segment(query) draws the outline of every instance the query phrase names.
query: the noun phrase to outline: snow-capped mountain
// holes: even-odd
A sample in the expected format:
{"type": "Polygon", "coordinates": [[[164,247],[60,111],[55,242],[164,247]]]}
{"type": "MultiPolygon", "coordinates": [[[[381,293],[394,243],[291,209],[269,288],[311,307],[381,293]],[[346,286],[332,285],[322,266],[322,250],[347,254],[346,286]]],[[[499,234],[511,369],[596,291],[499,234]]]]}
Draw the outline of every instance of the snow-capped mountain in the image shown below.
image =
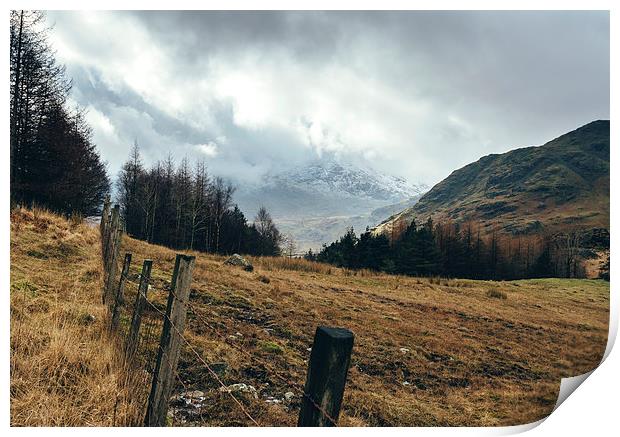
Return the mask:
{"type": "Polygon", "coordinates": [[[333,160],[324,161],[316,160],[306,165],[297,167],[287,171],[276,174],[267,174],[264,180],[265,185],[278,185],[285,184],[325,194],[347,195],[353,197],[389,202],[399,202],[422,193],[427,190],[427,186],[410,184],[403,178],[383,174],[371,169],[358,167],[348,163],[340,163],[333,160]]]}
{"type": "Polygon", "coordinates": [[[387,217],[379,217],[373,213],[376,209],[402,203],[413,204],[428,188],[422,184],[412,184],[401,178],[380,173],[372,169],[330,159],[314,161],[282,171],[265,174],[261,180],[253,185],[243,184],[239,185],[234,199],[247,217],[251,220],[260,206],[264,205],[269,210],[282,232],[292,235],[301,250],[320,247],[324,243],[329,243],[345,232],[348,227],[353,226],[358,232],[363,230],[368,226],[374,226],[387,217]]]}

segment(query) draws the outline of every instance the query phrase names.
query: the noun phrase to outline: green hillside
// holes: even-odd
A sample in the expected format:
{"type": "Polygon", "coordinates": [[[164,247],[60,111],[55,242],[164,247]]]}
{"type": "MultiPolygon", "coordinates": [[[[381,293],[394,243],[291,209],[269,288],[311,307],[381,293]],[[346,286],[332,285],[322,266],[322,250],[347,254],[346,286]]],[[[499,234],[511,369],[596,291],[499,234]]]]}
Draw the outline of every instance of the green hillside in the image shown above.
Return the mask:
{"type": "Polygon", "coordinates": [[[481,225],[482,233],[497,230],[512,234],[527,234],[540,232],[544,230],[555,231],[576,227],[585,228],[609,228],[609,164],[610,160],[609,121],[599,120],[588,124],[553,140],[542,146],[517,149],[506,153],[489,155],[454,172],[434,187],[413,206],[391,217],[376,228],[376,232],[389,232],[394,223],[401,221],[411,222],[414,217],[421,222],[431,216],[436,220],[451,220],[457,222],[473,221],[481,225]]]}

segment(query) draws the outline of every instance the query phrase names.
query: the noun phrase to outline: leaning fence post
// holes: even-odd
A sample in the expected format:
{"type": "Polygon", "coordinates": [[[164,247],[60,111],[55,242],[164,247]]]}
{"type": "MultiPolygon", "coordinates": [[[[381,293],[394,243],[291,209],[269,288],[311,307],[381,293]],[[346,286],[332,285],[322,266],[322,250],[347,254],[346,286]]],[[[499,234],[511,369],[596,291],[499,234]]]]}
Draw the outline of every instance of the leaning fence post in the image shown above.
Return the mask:
{"type": "Polygon", "coordinates": [[[184,328],[186,316],[186,303],[189,298],[192,275],[195,260],[194,256],[177,254],[170,292],[168,297],[167,306],[157,357],[147,409],[145,420],[145,426],[165,426],[168,404],[175,378],[176,369],[180,352],[181,338],[184,328]]]}
{"type": "Polygon", "coordinates": [[[112,331],[116,330],[118,327],[121,307],[124,301],[124,293],[125,283],[127,279],[129,272],[132,257],[132,253],[126,253],[125,256],[121,273],[117,289],[114,300],[111,304],[112,306],[112,313],[110,329],[112,331]]]}
{"type": "Polygon", "coordinates": [[[298,421],[298,426],[336,426],[342,401],[354,338],[353,333],[346,329],[319,326],[316,331],[312,348],[304,394],[298,421]]]}
{"type": "Polygon", "coordinates": [[[133,358],[136,351],[139,339],[139,333],[141,322],[142,312],[146,304],[146,300],[152,265],[152,260],[144,260],[137,294],[134,306],[134,308],[129,333],[127,337],[125,353],[126,362],[130,363],[133,358]]]}

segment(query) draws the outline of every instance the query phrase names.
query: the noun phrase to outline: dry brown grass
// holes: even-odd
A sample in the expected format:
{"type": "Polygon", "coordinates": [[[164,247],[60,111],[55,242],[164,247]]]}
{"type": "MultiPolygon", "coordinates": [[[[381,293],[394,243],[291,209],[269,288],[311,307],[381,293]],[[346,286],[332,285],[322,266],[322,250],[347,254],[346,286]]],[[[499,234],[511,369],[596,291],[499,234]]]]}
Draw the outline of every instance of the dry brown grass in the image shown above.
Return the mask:
{"type": "MultiPolygon", "coordinates": [[[[222,377],[226,384],[243,383],[254,385],[261,395],[279,397],[304,383],[309,352],[316,326],[326,325],[350,328],[356,337],[340,423],[351,426],[511,425],[532,422],[549,414],[555,404],[561,377],[581,374],[594,368],[602,358],[607,336],[609,284],[602,281],[552,279],[504,282],[394,276],[367,271],[358,273],[297,259],[275,258],[253,259],[254,272],[223,265],[224,257],[193,253],[197,256],[186,335],[207,361],[227,364],[222,377]],[[487,297],[495,291],[505,294],[508,299],[487,297]],[[283,375],[290,383],[284,383],[276,374],[283,375]]],[[[188,387],[205,392],[207,409],[202,418],[191,420],[195,424],[239,426],[249,424],[237,406],[219,391],[217,383],[186,349],[182,355],[180,376],[188,387]]],[[[274,405],[250,398],[241,399],[261,425],[296,425],[298,396],[293,403],[274,405]]],[[[161,278],[168,281],[174,260],[174,251],[126,238],[126,249],[134,253],[135,272],[144,258],[152,258],[161,278]]],[[[165,292],[158,299],[164,303],[165,292]]]]}
{"type": "Polygon", "coordinates": [[[65,220],[43,210],[15,209],[11,214],[11,328],[10,337],[11,356],[10,413],[11,426],[106,426],[124,424],[135,415],[135,407],[128,401],[128,386],[123,382],[125,377],[115,340],[107,335],[106,312],[100,301],[101,280],[100,245],[97,230],[86,226],[81,220],[65,220]]]}
{"type": "Polygon", "coordinates": [[[496,288],[489,288],[486,293],[487,297],[498,299],[507,299],[507,294],[504,292],[496,288]]]}
{"type": "MultiPolygon", "coordinates": [[[[295,426],[300,397],[293,387],[303,387],[311,343],[317,325],[348,327],[357,336],[339,424],[353,426],[511,425],[531,422],[549,414],[555,402],[561,377],[581,374],[597,366],[606,345],[609,302],[609,284],[602,281],[552,279],[504,282],[414,278],[366,272],[356,273],[306,261],[280,258],[253,259],[254,272],[223,265],[224,257],[194,253],[197,257],[185,336],[208,363],[219,363],[224,384],[245,383],[255,386],[260,398],[238,395],[260,425],[295,426]],[[296,394],[291,403],[267,404],[262,396],[281,397],[290,390],[296,394]],[[487,293],[494,289],[506,294],[508,299],[488,298],[487,293]]],[[[57,262],[24,255],[27,250],[44,251],[29,240],[37,234],[20,230],[19,247],[11,247],[21,268],[12,267],[12,294],[29,293],[32,284],[41,289],[65,281],[78,284],[87,271],[98,271],[99,254],[94,231],[81,227],[73,238],[92,238],[90,249],[79,255],[81,274],[62,270],[57,262]],[[36,266],[47,272],[32,274],[36,266]]],[[[187,348],[183,349],[178,374],[187,388],[204,391],[206,399],[201,417],[191,418],[190,424],[241,426],[250,422],[187,348]]],[[[93,369],[78,386],[99,390],[89,398],[71,393],[73,405],[81,405],[75,418],[56,409],[55,422],[109,424],[118,385],[111,382],[117,377],[103,376],[97,364],[93,369]],[[91,399],[100,403],[86,409],[91,399]],[[94,411],[97,418],[87,418],[94,411]]],[[[26,402],[23,395],[12,395],[12,421],[24,424],[36,397],[50,396],[36,386],[49,378],[60,361],[31,357],[19,350],[20,373],[12,372],[12,387],[32,394],[26,402]],[[31,375],[25,370],[35,363],[40,368],[31,375]]],[[[152,299],[163,306],[176,254],[172,250],[125,238],[123,248],[135,254],[131,273],[135,275],[144,258],[154,259],[152,299]]],[[[56,304],[66,311],[71,301],[62,293],[36,292],[13,317],[24,333],[15,340],[32,335],[35,340],[29,352],[49,350],[46,338],[53,323],[18,321],[28,306],[47,308],[39,297],[48,299],[47,319],[58,320],[56,304]]],[[[98,337],[102,328],[95,323],[65,338],[83,344],[80,361],[98,363],[111,360],[113,349],[98,337]]],[[[74,306],[90,312],[98,308],[99,292],[79,284],[74,306]]],[[[52,423],[49,414],[32,417],[28,423],[52,423]]],[[[58,331],[65,331],[65,325],[57,321],[58,331]]]]}
{"type": "Polygon", "coordinates": [[[248,257],[254,265],[265,271],[282,270],[318,273],[329,275],[335,270],[330,266],[325,264],[309,261],[302,258],[276,257],[248,257]]]}

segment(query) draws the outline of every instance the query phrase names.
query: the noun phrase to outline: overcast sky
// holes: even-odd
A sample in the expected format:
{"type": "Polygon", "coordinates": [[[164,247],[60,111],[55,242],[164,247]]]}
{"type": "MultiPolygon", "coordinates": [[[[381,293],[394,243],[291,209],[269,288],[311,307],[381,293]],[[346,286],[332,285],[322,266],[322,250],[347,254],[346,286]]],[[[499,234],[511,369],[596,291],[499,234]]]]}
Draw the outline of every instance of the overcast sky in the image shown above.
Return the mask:
{"type": "Polygon", "coordinates": [[[212,172],[238,179],[255,179],[270,168],[279,169],[322,156],[331,156],[432,185],[456,169],[487,154],[529,145],[538,145],[593,120],[609,118],[609,17],[607,12],[90,12],[48,12],[48,20],[55,24],[51,40],[74,83],[71,99],[88,109],[88,119],[94,131],[94,139],[113,177],[127,157],[130,145],[137,139],[147,164],[166,158],[170,151],[175,158],[204,159],[212,172]]]}

